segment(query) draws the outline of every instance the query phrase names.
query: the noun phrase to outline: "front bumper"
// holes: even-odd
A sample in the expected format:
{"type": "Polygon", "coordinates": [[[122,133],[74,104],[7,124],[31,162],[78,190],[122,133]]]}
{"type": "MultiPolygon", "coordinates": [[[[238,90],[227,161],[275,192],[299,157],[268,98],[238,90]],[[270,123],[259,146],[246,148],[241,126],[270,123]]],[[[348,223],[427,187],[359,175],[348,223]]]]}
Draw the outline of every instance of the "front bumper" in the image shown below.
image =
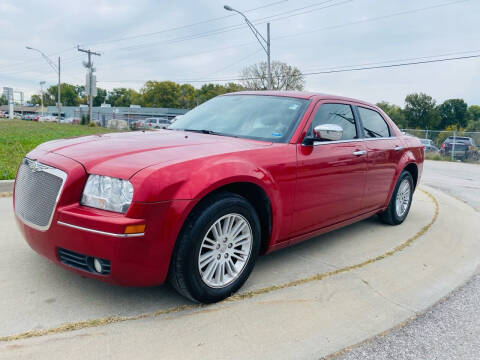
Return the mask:
{"type": "Polygon", "coordinates": [[[79,274],[106,282],[127,286],[150,286],[163,283],[167,277],[172,251],[185,216],[193,205],[191,200],[180,200],[151,203],[133,202],[126,215],[82,206],[78,203],[87,177],[81,165],[69,159],[51,153],[41,157],[39,161],[58,168],[68,173],[67,179],[48,229],[42,231],[26,224],[16,215],[17,224],[28,244],[37,252],[60,266],[79,274]],[[72,252],[110,261],[110,273],[100,274],[66,264],[59,259],[59,249],[65,249],[72,252]],[[141,225],[146,224],[144,233],[125,234],[125,228],[129,225],[141,225]]]}

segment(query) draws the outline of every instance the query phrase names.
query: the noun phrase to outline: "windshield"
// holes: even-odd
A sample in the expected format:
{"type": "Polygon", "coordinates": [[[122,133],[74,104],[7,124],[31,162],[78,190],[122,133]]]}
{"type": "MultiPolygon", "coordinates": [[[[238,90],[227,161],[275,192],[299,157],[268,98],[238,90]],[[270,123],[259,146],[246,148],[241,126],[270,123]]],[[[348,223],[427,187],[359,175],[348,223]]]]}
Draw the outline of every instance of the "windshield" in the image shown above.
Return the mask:
{"type": "Polygon", "coordinates": [[[250,95],[235,95],[231,96],[220,96],[212,99],[195,108],[181,117],[178,121],[168,127],[169,129],[197,131],[222,135],[241,137],[276,142],[285,142],[289,139],[306,107],[309,100],[286,97],[250,95]]]}

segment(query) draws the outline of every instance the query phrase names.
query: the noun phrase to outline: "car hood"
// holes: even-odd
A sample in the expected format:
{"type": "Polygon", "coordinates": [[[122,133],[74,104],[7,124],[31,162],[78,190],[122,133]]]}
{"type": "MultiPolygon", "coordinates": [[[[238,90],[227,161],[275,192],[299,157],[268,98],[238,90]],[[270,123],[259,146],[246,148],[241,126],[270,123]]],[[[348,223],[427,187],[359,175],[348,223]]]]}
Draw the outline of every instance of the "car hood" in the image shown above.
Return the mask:
{"type": "Polygon", "coordinates": [[[88,173],[104,175],[127,179],[144,168],[162,163],[173,163],[225,153],[230,153],[268,146],[272,144],[267,142],[189,132],[166,130],[140,131],[134,132],[102,134],[50,141],[40,145],[37,150],[55,153],[72,159],[82,164],[88,173]]]}

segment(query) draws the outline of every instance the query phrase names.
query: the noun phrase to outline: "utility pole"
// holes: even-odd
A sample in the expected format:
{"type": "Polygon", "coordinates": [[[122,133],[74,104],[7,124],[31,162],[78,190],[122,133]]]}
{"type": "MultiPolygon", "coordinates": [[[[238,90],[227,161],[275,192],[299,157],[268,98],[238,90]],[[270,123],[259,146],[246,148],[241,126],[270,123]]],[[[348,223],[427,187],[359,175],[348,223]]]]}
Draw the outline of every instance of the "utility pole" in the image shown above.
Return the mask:
{"type": "Polygon", "coordinates": [[[78,45],[77,47],[78,51],[83,52],[88,54],[88,62],[85,66],[89,69],[88,78],[89,91],[88,100],[89,104],[88,110],[89,122],[93,121],[92,120],[92,116],[93,98],[92,93],[93,95],[93,64],[91,60],[91,55],[101,56],[101,54],[94,52],[90,50],[81,49],[78,45]]]}

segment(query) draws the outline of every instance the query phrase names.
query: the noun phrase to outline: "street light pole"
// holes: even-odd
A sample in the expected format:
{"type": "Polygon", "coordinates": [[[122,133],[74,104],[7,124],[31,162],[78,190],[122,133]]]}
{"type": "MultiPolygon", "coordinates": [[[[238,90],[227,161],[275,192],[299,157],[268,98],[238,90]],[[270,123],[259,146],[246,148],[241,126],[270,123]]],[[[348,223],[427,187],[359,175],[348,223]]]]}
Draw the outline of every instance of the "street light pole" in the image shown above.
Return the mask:
{"type": "Polygon", "coordinates": [[[241,15],[244,19],[246,23],[249,27],[260,44],[266,53],[267,57],[267,87],[270,91],[272,88],[271,68],[270,51],[270,23],[267,23],[267,38],[265,39],[257,29],[243,13],[227,5],[224,5],[224,9],[228,11],[232,11],[237,13],[241,15]]]}
{"type": "Polygon", "coordinates": [[[57,105],[58,119],[58,123],[60,123],[61,119],[62,104],[61,103],[61,60],[59,56],[58,58],[58,84],[57,88],[58,92],[58,101],[57,105]]]}
{"type": "Polygon", "coordinates": [[[26,45],[26,49],[33,50],[39,52],[41,55],[58,75],[58,86],[57,117],[59,123],[60,123],[61,115],[61,72],[60,61],[60,57],[58,57],[58,65],[55,65],[55,64],[48,56],[44,54],[41,50],[27,46],[26,45]]]}
{"type": "Polygon", "coordinates": [[[43,94],[43,86],[45,83],[45,81],[40,81],[40,85],[41,101],[42,116],[44,115],[44,111],[43,94]]]}

